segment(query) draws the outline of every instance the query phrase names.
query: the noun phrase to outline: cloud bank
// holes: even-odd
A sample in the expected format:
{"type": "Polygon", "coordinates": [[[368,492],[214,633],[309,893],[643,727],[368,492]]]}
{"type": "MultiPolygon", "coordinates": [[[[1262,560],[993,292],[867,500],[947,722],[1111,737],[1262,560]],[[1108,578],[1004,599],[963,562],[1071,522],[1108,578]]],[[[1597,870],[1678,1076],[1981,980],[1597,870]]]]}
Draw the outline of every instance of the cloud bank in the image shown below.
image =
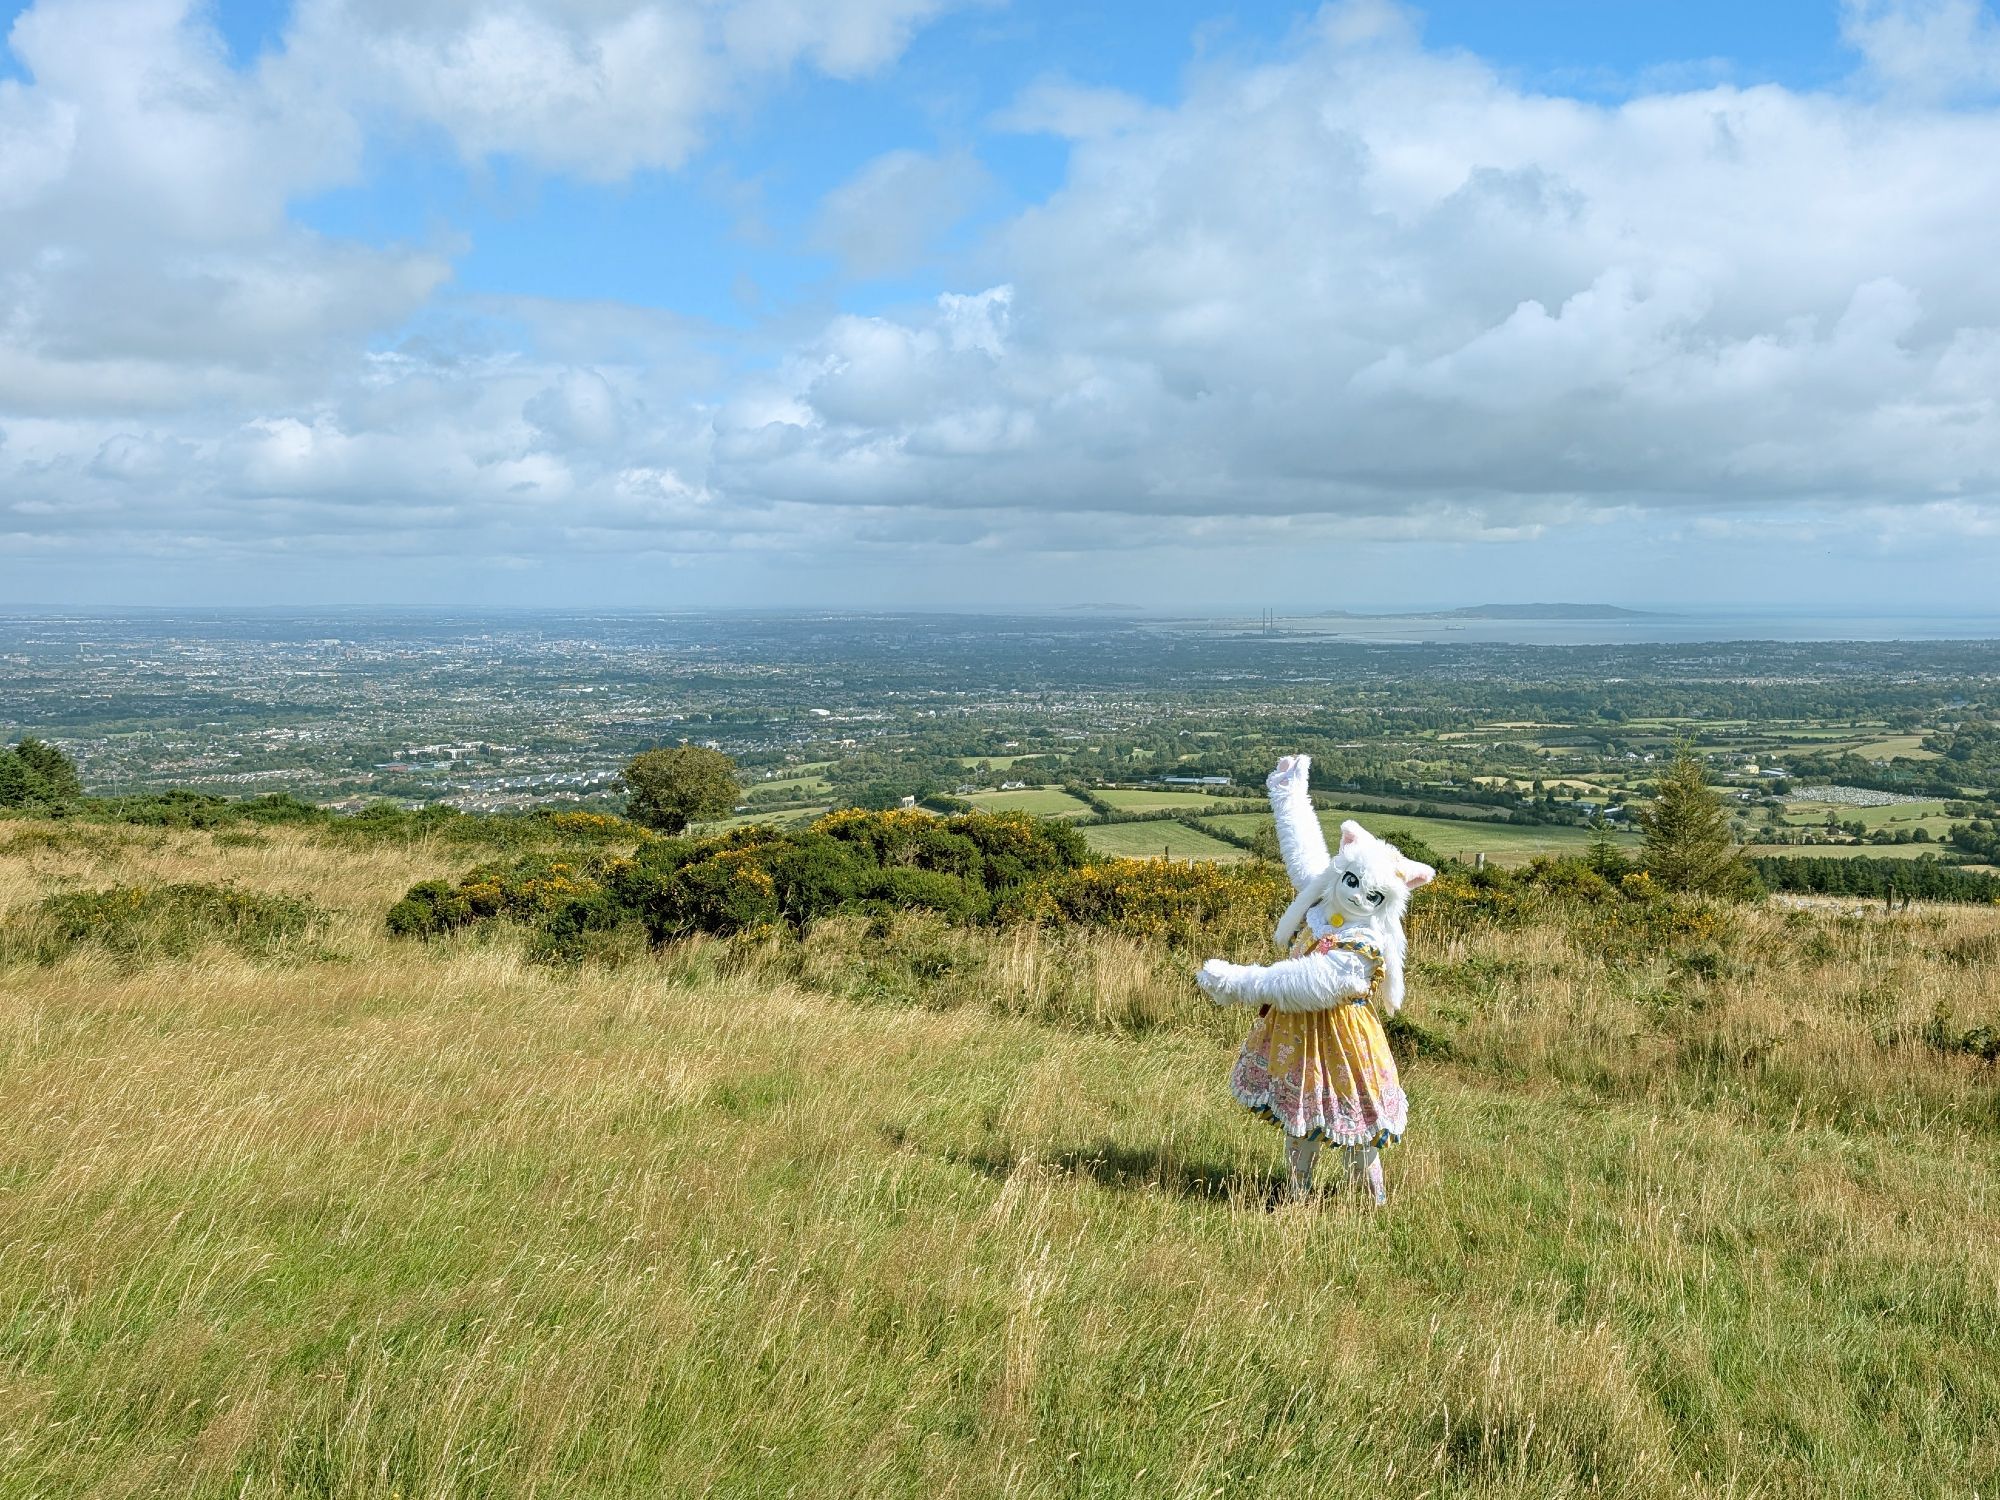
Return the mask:
{"type": "MultiPolygon", "coordinates": [[[[850,78],[888,68],[941,7],[930,0],[685,4],[302,0],[278,50],[234,65],[196,7],[171,0],[39,0],[8,39],[28,78],[0,83],[0,529],[17,558],[104,549],[232,564],[267,553],[792,558],[973,547],[1002,560],[1140,546],[1243,550],[1277,541],[1515,542],[1638,517],[1710,529],[1809,523],[1990,538],[2000,506],[2000,170],[2000,29],[1973,0],[1848,0],[1841,13],[1857,72],[1838,90],[1711,86],[1600,103],[1535,92],[1472,56],[1425,47],[1412,12],[1357,0],[1306,17],[1275,56],[1199,62],[1166,106],[1072,80],[1044,80],[989,123],[1065,142],[1063,180],[943,267],[940,293],[897,310],[726,338],[659,310],[455,294],[452,242],[383,248],[313,234],[290,211],[312,192],[365,179],[384,144],[427,132],[459,155],[604,183],[689,165],[711,121],[797,69],[850,78]]],[[[938,239],[991,184],[974,148],[877,154],[822,205],[813,243],[860,283],[936,261],[938,239]]]]}

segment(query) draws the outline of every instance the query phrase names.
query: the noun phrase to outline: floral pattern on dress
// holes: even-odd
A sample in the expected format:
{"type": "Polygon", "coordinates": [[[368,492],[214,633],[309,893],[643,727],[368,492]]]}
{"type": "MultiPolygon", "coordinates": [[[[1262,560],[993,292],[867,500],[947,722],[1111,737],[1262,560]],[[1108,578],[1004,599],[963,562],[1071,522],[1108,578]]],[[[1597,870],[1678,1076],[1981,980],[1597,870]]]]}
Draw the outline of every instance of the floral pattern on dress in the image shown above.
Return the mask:
{"type": "MultiPolygon", "coordinates": [[[[1270,1009],[1259,1015],[1245,1041],[1231,1075],[1231,1091],[1240,1102],[1280,1125],[1287,1135],[1325,1139],[1340,1145],[1383,1145],[1400,1139],[1407,1126],[1407,1102],[1384,1030],[1368,1003],[1374,992],[1325,1010],[1292,1012],[1270,1009]]],[[[1294,956],[1339,948],[1361,954],[1375,965],[1375,982],[1381,979],[1381,954],[1364,939],[1329,937],[1295,946],[1294,956]]]]}

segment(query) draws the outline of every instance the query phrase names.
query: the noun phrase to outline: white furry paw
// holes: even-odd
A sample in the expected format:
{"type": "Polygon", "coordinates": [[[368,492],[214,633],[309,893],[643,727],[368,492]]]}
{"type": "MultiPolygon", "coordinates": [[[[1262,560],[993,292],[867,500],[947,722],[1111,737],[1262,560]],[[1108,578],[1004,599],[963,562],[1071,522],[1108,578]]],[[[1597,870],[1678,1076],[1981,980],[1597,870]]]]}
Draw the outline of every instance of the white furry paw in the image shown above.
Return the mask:
{"type": "Polygon", "coordinates": [[[1204,962],[1196,976],[1196,982],[1203,992],[1220,1001],[1226,1002],[1228,998],[1224,990],[1230,965],[1224,960],[1213,958],[1204,962]]]}
{"type": "Polygon", "coordinates": [[[1267,787],[1273,789],[1307,782],[1312,758],[1308,755],[1293,755],[1280,758],[1272,772],[1267,777],[1267,787]]]}

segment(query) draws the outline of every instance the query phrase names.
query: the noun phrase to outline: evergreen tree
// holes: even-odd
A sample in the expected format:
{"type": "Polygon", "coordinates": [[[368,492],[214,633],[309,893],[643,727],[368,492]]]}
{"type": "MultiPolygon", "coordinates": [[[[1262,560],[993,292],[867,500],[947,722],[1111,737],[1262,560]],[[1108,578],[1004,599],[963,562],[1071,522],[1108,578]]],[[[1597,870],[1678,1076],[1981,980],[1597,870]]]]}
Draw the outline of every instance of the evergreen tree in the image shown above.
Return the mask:
{"type": "Polygon", "coordinates": [[[1645,867],[1664,889],[1730,896],[1744,895],[1750,884],[1750,874],[1731,831],[1728,814],[1720,796],[1706,782],[1702,760],[1684,743],[1661,779],[1655,801],[1636,815],[1645,836],[1645,867]]]}
{"type": "Polygon", "coordinates": [[[1599,875],[1616,882],[1630,872],[1631,866],[1625,855],[1612,840],[1608,822],[1600,816],[1592,818],[1588,826],[1593,830],[1594,836],[1585,856],[1590,868],[1599,875]]]}
{"type": "Polygon", "coordinates": [[[57,748],[30,737],[24,737],[15,747],[0,749],[0,806],[36,809],[54,808],[80,799],[85,792],[72,762],[57,748]]]}

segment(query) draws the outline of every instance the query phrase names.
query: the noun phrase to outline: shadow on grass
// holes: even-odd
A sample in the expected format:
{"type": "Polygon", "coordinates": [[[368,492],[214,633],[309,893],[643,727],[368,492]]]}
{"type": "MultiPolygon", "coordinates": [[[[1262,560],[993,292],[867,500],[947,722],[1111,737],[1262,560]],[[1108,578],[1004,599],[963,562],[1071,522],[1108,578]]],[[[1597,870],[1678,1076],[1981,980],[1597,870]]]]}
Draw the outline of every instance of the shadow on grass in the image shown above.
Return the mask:
{"type": "Polygon", "coordinates": [[[1244,1203],[1269,1207],[1281,1201],[1286,1179],[1275,1169],[1246,1171],[1204,1160],[1189,1159],[1168,1148],[1154,1146],[1134,1147],[1104,1142],[1027,1158],[1002,1148],[984,1148],[970,1152],[944,1151],[945,1159],[1003,1181],[1025,1165],[1037,1165],[1117,1191],[1159,1191],[1202,1201],[1244,1203]]]}

